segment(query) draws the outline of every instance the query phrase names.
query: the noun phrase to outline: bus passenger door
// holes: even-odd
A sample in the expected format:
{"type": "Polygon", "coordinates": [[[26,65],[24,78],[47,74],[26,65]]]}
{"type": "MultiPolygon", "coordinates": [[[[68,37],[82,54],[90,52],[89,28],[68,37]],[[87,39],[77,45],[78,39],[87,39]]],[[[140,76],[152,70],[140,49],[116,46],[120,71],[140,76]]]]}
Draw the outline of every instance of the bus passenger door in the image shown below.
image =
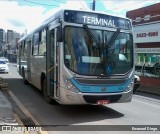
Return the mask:
{"type": "Polygon", "coordinates": [[[58,88],[59,90],[58,82],[59,84],[58,75],[58,71],[57,56],[57,52],[56,37],[56,33],[57,29],[55,28],[56,29],[49,30],[47,34],[47,39],[48,37],[47,42],[48,40],[47,49],[46,66],[47,82],[47,92],[48,96],[52,96],[55,98],[53,99],[59,100],[59,93],[58,88]]]}

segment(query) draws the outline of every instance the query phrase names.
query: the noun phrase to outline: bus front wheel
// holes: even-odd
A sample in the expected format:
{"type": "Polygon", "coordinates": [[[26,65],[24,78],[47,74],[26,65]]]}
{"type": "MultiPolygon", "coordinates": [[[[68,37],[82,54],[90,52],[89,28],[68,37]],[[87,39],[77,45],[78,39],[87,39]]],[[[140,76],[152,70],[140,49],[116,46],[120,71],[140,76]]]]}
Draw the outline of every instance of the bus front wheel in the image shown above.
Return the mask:
{"type": "Polygon", "coordinates": [[[42,90],[44,98],[45,99],[47,103],[51,104],[52,102],[52,98],[51,97],[47,95],[47,81],[48,80],[44,79],[42,87],[42,90]]]}

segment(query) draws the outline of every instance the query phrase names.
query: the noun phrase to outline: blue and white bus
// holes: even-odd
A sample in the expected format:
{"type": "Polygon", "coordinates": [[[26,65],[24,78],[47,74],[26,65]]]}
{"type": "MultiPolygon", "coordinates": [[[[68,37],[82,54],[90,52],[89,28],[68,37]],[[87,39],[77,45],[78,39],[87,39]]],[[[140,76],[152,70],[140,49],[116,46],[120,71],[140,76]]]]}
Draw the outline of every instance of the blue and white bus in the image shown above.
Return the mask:
{"type": "Polygon", "coordinates": [[[19,72],[22,76],[25,83],[29,83],[43,91],[44,97],[48,103],[54,100],[61,104],[102,104],[126,102],[130,102],[132,98],[134,79],[134,46],[132,29],[132,25],[129,19],[93,11],[87,11],[64,9],[62,9],[42,23],[43,24],[33,31],[19,40],[19,72]],[[24,68],[20,61],[26,61],[27,67],[24,68]]]}

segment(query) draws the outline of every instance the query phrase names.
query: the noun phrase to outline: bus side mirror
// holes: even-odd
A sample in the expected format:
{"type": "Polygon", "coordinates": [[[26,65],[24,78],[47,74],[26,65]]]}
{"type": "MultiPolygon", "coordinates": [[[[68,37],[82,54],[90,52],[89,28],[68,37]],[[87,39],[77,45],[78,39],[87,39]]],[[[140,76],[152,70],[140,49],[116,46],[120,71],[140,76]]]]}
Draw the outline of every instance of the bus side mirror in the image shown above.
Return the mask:
{"type": "Polygon", "coordinates": [[[58,27],[57,28],[57,42],[62,42],[62,27],[60,26],[58,27]]]}

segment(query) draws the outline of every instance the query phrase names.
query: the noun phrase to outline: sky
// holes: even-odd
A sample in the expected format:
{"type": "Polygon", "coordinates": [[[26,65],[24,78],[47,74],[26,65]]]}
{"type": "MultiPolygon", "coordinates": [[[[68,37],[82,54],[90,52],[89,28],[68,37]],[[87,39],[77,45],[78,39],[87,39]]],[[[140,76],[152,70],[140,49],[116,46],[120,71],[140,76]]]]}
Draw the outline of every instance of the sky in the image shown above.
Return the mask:
{"type": "MultiPolygon", "coordinates": [[[[9,30],[13,30],[21,34],[25,32],[25,31],[29,32],[31,31],[39,25],[46,19],[50,16],[57,10],[61,8],[77,9],[90,10],[91,10],[91,5],[93,2],[93,0],[0,0],[0,28],[4,29],[5,31],[9,30]]],[[[96,5],[95,9],[96,11],[103,12],[111,14],[125,17],[126,16],[126,12],[132,10],[136,9],[157,3],[160,3],[160,0],[95,0],[96,5]]]]}

